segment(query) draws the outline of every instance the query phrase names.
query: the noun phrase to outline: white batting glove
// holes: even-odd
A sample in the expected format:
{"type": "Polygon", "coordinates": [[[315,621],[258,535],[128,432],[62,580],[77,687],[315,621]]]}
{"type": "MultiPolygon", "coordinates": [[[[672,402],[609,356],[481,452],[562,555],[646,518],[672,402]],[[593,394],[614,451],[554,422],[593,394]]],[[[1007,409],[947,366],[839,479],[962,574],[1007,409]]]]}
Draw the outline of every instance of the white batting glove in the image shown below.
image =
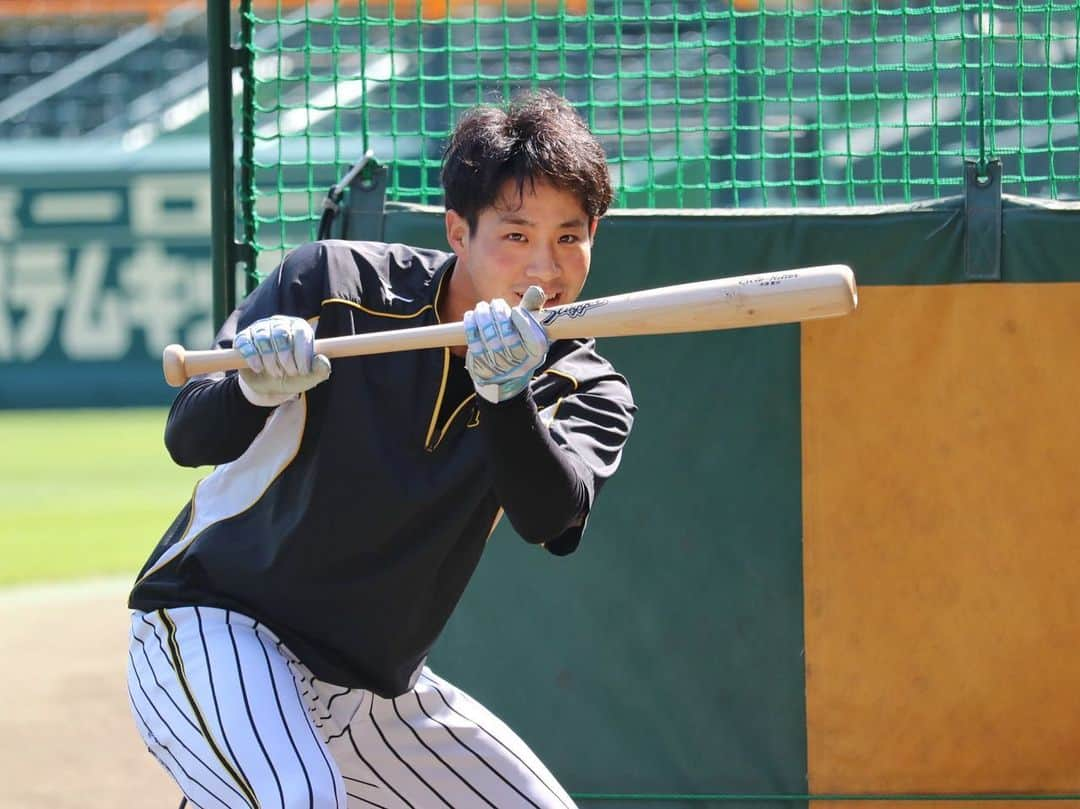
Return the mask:
{"type": "Polygon", "coordinates": [[[502,299],[478,303],[474,309],[463,316],[468,348],[465,363],[478,395],[490,402],[496,403],[508,400],[522,392],[528,384],[534,370],[543,363],[550,343],[546,332],[533,316],[531,312],[539,310],[546,297],[541,287],[532,286],[526,292],[519,306],[512,308],[502,299]]]}
{"type": "Polygon", "coordinates": [[[328,357],[314,354],[314,331],[304,318],[276,315],[255,322],[237,334],[232,345],[243,355],[248,367],[239,372],[241,391],[251,404],[267,407],[274,407],[292,399],[327,379],[332,371],[328,357]]]}

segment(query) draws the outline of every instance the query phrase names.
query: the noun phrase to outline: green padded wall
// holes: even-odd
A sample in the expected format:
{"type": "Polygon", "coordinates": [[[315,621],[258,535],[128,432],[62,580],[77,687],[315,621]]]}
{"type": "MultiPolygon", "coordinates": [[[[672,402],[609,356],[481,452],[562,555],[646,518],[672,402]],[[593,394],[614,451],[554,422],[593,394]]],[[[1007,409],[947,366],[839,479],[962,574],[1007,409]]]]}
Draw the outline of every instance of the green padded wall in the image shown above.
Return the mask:
{"type": "MultiPolygon", "coordinates": [[[[561,560],[524,544],[504,525],[495,532],[478,574],[433,657],[436,670],[475,695],[520,732],[573,793],[804,792],[806,787],[803,701],[798,327],[605,340],[600,348],[630,380],[640,410],[621,470],[602,493],[580,550],[561,560]]],[[[739,267],[688,249],[704,242],[698,225],[680,218],[616,217],[602,224],[585,297],[713,277],[739,267]]],[[[387,213],[387,239],[443,245],[438,214],[387,213]]]]}

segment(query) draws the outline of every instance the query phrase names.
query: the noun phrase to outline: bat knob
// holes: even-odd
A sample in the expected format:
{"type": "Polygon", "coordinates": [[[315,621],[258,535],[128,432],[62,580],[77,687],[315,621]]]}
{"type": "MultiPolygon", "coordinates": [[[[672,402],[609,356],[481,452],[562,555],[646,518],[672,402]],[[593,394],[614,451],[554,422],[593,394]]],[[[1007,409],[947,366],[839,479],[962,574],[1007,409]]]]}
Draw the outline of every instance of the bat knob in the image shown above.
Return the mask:
{"type": "Polygon", "coordinates": [[[183,346],[176,344],[170,344],[164,348],[162,362],[165,379],[170,386],[181,387],[188,379],[185,364],[185,350],[183,346]]]}

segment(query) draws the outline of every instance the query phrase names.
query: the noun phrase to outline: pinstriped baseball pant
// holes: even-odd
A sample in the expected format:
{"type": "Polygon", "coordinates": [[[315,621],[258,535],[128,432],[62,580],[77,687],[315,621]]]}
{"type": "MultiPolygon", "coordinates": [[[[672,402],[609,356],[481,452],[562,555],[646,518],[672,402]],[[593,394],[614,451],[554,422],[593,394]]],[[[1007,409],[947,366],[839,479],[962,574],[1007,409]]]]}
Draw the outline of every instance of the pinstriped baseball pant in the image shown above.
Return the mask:
{"type": "Polygon", "coordinates": [[[200,809],[322,809],[465,807],[573,809],[572,800],[528,747],[503,723],[474,700],[425,668],[414,690],[392,700],[361,691],[318,681],[269,629],[239,613],[203,606],[133,613],[128,671],[129,698],[136,724],[148,748],[178,784],[191,805],[200,809]]]}

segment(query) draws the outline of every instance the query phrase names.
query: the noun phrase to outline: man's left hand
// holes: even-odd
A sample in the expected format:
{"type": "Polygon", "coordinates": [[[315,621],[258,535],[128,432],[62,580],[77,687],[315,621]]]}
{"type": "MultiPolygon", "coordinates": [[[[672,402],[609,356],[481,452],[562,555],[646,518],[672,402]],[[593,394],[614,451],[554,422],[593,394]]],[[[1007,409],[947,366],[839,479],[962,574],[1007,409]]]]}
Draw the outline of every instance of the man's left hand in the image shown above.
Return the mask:
{"type": "Polygon", "coordinates": [[[464,320],[468,348],[465,363],[479,396],[492,403],[505,401],[521,393],[528,385],[534,371],[544,362],[550,342],[546,332],[532,314],[540,309],[545,299],[544,291],[535,285],[526,290],[520,305],[512,308],[502,299],[478,303],[473,310],[465,313],[464,320]]]}

